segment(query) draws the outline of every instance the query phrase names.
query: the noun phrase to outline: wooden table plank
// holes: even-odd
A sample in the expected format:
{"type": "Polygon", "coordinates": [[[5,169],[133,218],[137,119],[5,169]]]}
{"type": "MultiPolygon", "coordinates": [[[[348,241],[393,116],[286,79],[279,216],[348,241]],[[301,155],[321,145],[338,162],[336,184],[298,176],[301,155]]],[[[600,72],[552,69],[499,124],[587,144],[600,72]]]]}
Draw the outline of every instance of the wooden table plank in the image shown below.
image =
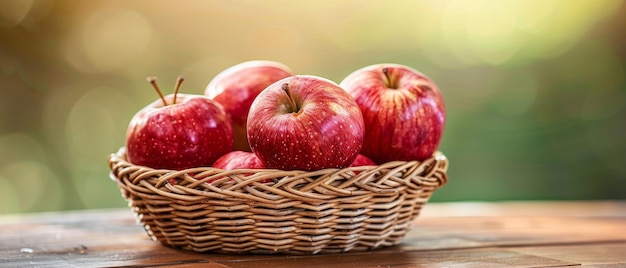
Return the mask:
{"type": "MultiPolygon", "coordinates": [[[[467,217],[421,218],[417,219],[414,227],[407,236],[408,242],[412,239],[427,240],[437,240],[442,237],[449,239],[456,239],[458,246],[512,246],[562,244],[600,242],[626,241],[626,218],[589,218],[567,217],[530,217],[507,216],[509,217],[467,217]]],[[[420,249],[424,247],[436,246],[436,244],[423,245],[417,242],[418,247],[413,249],[420,249]]]]}
{"type": "Polygon", "coordinates": [[[576,263],[584,265],[599,265],[614,264],[622,262],[626,265],[626,242],[617,242],[615,243],[595,243],[571,245],[548,246],[536,247],[538,246],[527,247],[511,248],[510,250],[521,253],[544,257],[559,260],[576,263]]]}
{"type": "Polygon", "coordinates": [[[466,249],[438,251],[391,251],[384,254],[373,254],[377,256],[372,258],[372,253],[365,253],[330,255],[322,258],[318,256],[295,257],[266,260],[219,261],[219,263],[228,267],[236,268],[255,267],[264,267],[283,268],[298,267],[305,263],[307,267],[396,267],[487,267],[550,267],[576,265],[574,263],[530,255],[521,254],[517,252],[502,249],[490,248],[479,248],[477,249],[466,249]],[[368,262],[362,263],[362,259],[368,262]]]}
{"type": "Polygon", "coordinates": [[[0,216],[0,266],[40,267],[188,267],[199,264],[205,267],[309,267],[542,267],[569,267],[573,265],[587,267],[609,267],[626,263],[626,209],[625,202],[576,202],[532,203],[457,203],[429,204],[430,210],[416,220],[412,229],[400,245],[361,253],[303,256],[202,254],[169,248],[150,240],[135,220],[129,209],[66,212],[0,216]]]}

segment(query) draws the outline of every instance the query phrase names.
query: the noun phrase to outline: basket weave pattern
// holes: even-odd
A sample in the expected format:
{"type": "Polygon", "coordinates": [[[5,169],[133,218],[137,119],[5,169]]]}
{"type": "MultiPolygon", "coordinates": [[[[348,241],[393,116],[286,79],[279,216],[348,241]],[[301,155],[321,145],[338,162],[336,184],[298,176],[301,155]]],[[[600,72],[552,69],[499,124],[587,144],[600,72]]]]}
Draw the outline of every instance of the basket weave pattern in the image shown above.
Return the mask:
{"type": "Polygon", "coordinates": [[[434,191],[447,182],[448,160],[439,151],[426,161],[396,161],[374,166],[328,169],[309,172],[272,170],[236,170],[226,171],[209,167],[200,167],[178,171],[153,169],[132,164],[125,160],[125,151],[123,147],[118,152],[110,155],[108,161],[112,177],[149,236],[165,245],[199,252],[308,254],[359,251],[398,244],[434,191]]]}

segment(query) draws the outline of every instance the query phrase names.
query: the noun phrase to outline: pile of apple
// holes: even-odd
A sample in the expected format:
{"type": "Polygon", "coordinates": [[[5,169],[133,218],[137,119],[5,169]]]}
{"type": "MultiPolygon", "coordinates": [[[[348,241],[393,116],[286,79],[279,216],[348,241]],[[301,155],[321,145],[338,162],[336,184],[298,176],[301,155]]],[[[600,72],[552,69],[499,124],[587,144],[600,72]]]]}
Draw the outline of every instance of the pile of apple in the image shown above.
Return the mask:
{"type": "Polygon", "coordinates": [[[133,164],[159,169],[180,170],[195,167],[213,167],[227,170],[241,168],[260,169],[303,170],[307,171],[331,168],[379,164],[395,160],[409,161],[429,158],[438,148],[443,132],[445,121],[444,101],[437,86],[423,74],[407,66],[396,64],[378,64],[365,67],[351,73],[339,84],[321,77],[308,75],[294,75],[286,65],[272,61],[250,61],[235,65],[221,72],[210,81],[203,95],[197,94],[178,94],[183,78],[178,78],[173,94],[163,96],[155,78],[147,78],[161,97],[139,111],[131,120],[126,135],[127,160],[133,164]]]}

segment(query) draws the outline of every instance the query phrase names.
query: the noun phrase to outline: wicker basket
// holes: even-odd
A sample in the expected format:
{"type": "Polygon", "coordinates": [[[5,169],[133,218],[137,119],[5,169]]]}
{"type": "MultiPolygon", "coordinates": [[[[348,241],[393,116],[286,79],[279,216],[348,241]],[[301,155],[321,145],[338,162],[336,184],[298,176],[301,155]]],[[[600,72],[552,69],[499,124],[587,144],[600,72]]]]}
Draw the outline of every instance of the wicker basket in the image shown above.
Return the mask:
{"type": "Polygon", "coordinates": [[[405,235],[416,217],[433,192],[446,183],[448,162],[445,156],[438,152],[423,162],[395,161],[376,166],[321,170],[312,172],[271,170],[238,170],[226,171],[209,167],[201,167],[178,171],[153,169],[134,165],[125,160],[125,150],[123,146],[118,152],[110,155],[108,161],[112,178],[117,184],[149,236],[167,246],[200,252],[309,254],[360,251],[398,244],[405,235]]]}

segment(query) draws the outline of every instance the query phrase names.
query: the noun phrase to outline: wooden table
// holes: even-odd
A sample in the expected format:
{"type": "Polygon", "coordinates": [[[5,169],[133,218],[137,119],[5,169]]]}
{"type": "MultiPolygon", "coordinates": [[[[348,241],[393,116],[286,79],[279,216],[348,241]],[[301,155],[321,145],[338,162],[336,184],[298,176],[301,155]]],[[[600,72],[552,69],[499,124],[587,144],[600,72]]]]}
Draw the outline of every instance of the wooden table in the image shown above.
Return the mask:
{"type": "Polygon", "coordinates": [[[626,201],[597,201],[593,202],[515,202],[493,203],[428,203],[410,232],[400,245],[365,252],[330,255],[291,256],[277,255],[244,255],[202,254],[169,248],[148,239],[142,228],[135,223],[134,216],[129,209],[40,213],[27,215],[0,215],[0,267],[236,267],[484,267],[626,267],[626,201]]]}

